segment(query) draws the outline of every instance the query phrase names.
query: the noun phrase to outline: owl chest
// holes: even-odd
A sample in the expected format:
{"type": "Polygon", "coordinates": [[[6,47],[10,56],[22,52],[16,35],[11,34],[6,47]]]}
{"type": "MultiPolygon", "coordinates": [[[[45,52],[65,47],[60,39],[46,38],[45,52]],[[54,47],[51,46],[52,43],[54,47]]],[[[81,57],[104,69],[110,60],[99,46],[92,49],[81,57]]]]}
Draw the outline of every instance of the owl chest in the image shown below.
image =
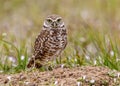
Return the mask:
{"type": "Polygon", "coordinates": [[[59,32],[51,31],[49,37],[48,38],[48,42],[51,48],[52,47],[57,48],[61,48],[63,46],[64,36],[63,37],[62,32],[58,31],[59,32]]]}

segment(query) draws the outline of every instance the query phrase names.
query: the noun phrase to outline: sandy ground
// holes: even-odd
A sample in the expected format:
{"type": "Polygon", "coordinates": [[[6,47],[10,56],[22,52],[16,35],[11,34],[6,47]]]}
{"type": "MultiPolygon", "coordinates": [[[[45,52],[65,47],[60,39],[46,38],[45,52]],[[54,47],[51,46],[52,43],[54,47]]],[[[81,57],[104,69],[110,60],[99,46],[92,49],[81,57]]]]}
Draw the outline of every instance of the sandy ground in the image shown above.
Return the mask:
{"type": "Polygon", "coordinates": [[[53,71],[48,71],[42,72],[38,70],[31,70],[33,71],[28,70],[27,72],[23,72],[15,74],[9,74],[11,75],[5,74],[0,74],[0,86],[120,86],[120,73],[115,71],[111,71],[110,69],[103,67],[86,66],[82,66],[84,67],[67,68],[61,68],[59,67],[52,70],[53,71]]]}

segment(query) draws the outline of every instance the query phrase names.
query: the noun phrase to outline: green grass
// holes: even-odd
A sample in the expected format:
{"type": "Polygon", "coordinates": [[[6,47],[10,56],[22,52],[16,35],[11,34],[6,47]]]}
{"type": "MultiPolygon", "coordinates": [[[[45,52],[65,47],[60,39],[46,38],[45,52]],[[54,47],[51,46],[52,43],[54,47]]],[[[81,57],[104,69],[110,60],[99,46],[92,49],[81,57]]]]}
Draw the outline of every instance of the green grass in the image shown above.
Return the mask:
{"type": "Polygon", "coordinates": [[[7,73],[5,72],[20,72],[21,70],[25,70],[26,69],[27,61],[28,63],[28,58],[27,49],[25,47],[21,47],[20,49],[15,46],[11,43],[4,40],[0,40],[0,43],[4,45],[3,47],[8,48],[8,54],[9,52],[9,48],[7,47],[11,46],[16,54],[17,63],[15,67],[11,65],[13,64],[12,61],[10,62],[9,58],[5,57],[5,59],[2,60],[1,60],[0,64],[0,68],[3,72],[7,73]],[[24,59],[21,59],[21,56],[24,56],[24,59]],[[4,60],[4,64],[3,61],[3,60],[4,60]]]}
{"type": "Polygon", "coordinates": [[[92,2],[88,0],[82,1],[84,0],[78,0],[60,1],[52,0],[49,2],[45,0],[40,3],[42,1],[38,0],[32,1],[24,0],[20,0],[2,1],[0,0],[0,33],[0,71],[2,71],[5,73],[15,73],[27,70],[26,66],[28,61],[28,58],[32,56],[35,37],[36,36],[37,36],[41,29],[43,22],[44,18],[48,15],[53,13],[61,15],[64,19],[66,24],[67,24],[68,34],[68,44],[60,59],[57,59],[55,65],[52,61],[53,66],[55,66],[59,64],[63,64],[66,66],[70,67],[91,65],[100,66],[106,66],[110,68],[110,69],[114,69],[120,71],[120,55],[119,50],[120,52],[119,26],[120,14],[119,10],[120,6],[119,5],[120,1],[118,0],[106,0],[104,1],[100,0],[96,0],[92,2]],[[13,57],[16,61],[15,66],[12,64],[14,63],[9,60],[9,57],[13,57]],[[21,57],[25,57],[22,60],[21,57]]]}
{"type": "MultiPolygon", "coordinates": [[[[68,44],[68,45],[62,56],[60,60],[56,60],[56,64],[53,64],[53,66],[56,66],[58,64],[64,64],[66,66],[71,67],[87,65],[104,66],[106,66],[112,69],[119,70],[120,72],[120,62],[119,58],[120,56],[119,51],[117,46],[117,42],[112,40],[111,37],[108,36],[104,37],[105,36],[100,33],[92,30],[89,31],[88,29],[88,33],[86,37],[88,39],[85,41],[89,43],[81,42],[79,45],[79,41],[74,42],[73,45],[68,44]],[[91,51],[88,49],[88,45],[91,49],[92,48],[96,51],[91,51]],[[69,49],[70,48],[72,49],[69,49]],[[87,57],[89,58],[86,58],[87,57]]],[[[7,55],[5,58],[3,64],[3,60],[1,60],[0,69],[1,70],[6,73],[14,73],[22,71],[25,71],[27,69],[26,66],[28,61],[28,57],[27,48],[24,46],[20,46],[20,48],[17,47],[11,43],[2,39],[1,41],[0,39],[0,44],[4,46],[2,47],[7,51],[3,52],[9,54],[10,49],[13,49],[13,51],[17,60],[17,63],[15,67],[11,65],[13,64],[8,60],[7,55]],[[25,57],[22,61],[21,56],[23,56],[25,57]]],[[[1,54],[3,54],[2,52],[1,50],[1,54]]],[[[25,43],[24,45],[26,45],[25,43]]]]}

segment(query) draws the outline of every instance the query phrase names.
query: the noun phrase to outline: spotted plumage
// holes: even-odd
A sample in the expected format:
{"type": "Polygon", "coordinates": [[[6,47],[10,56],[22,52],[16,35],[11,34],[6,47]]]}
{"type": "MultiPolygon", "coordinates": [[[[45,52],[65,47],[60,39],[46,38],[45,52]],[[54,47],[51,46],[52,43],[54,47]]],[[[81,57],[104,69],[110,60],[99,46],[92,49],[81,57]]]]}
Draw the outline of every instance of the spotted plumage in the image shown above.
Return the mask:
{"type": "Polygon", "coordinates": [[[43,27],[40,33],[36,39],[35,42],[34,48],[34,52],[32,57],[29,62],[27,66],[28,68],[30,67],[34,67],[39,68],[45,64],[48,63],[46,62],[52,60],[57,57],[58,57],[65,48],[67,44],[67,35],[65,26],[63,21],[61,17],[57,15],[51,15],[49,16],[45,19],[43,27]]]}

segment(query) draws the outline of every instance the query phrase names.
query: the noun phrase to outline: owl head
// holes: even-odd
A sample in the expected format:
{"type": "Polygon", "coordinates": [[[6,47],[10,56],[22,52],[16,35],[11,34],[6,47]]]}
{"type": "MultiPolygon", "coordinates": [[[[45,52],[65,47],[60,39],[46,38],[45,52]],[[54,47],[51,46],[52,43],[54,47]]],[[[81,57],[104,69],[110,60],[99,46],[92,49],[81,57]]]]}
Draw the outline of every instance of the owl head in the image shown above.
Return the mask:
{"type": "Polygon", "coordinates": [[[44,22],[44,27],[51,28],[60,28],[64,27],[64,23],[62,19],[63,18],[58,15],[51,15],[47,17],[44,22]]]}

